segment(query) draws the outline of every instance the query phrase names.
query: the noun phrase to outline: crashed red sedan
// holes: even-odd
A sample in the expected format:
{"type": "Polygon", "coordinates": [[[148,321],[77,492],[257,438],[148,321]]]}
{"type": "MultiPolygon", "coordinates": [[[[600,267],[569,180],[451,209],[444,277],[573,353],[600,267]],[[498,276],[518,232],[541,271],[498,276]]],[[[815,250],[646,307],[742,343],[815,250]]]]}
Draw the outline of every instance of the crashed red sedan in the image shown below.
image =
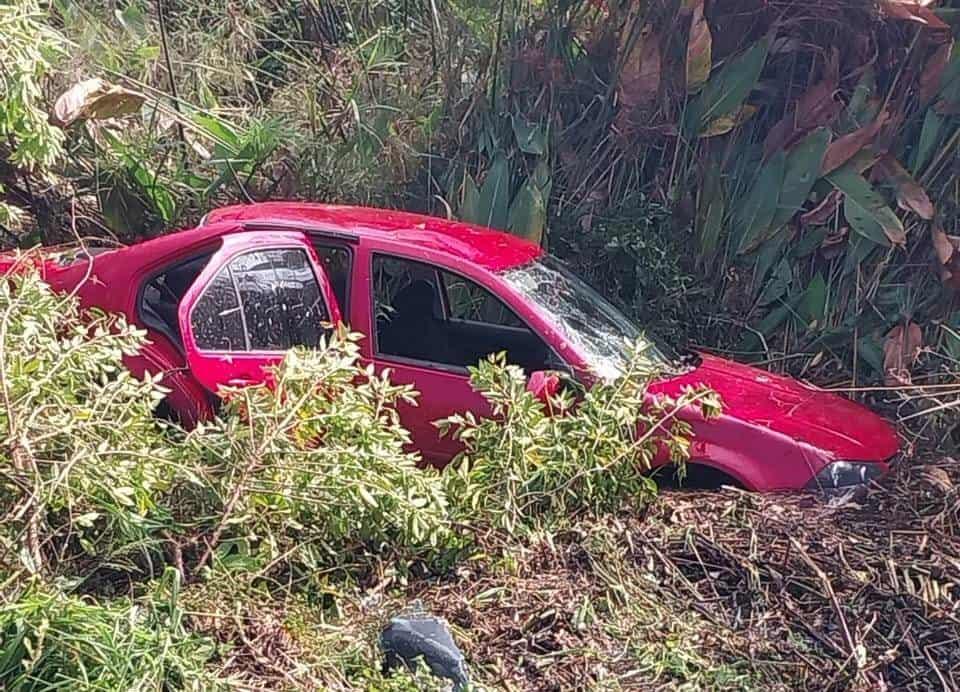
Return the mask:
{"type": "MultiPolygon", "coordinates": [[[[457,442],[439,436],[431,422],[468,409],[482,416],[490,411],[482,397],[471,388],[466,367],[499,350],[533,377],[557,369],[583,379],[616,376],[628,355],[627,342],[641,337],[641,331],[628,318],[539,247],[505,233],[461,223],[393,211],[301,203],[274,203],[228,207],[212,212],[196,227],[120,249],[90,251],[92,256],[46,261],[44,276],[57,290],[76,290],[84,304],[119,313],[149,331],[150,345],[127,363],[135,373],[162,372],[170,393],[163,405],[168,413],[189,424],[214,414],[219,387],[261,382],[265,367],[277,363],[291,346],[316,344],[325,324],[342,320],[369,337],[361,343],[363,359],[379,370],[390,368],[393,381],[411,384],[421,393],[419,407],[402,409],[401,416],[426,462],[441,465],[456,455],[457,442]]],[[[693,466],[756,491],[854,486],[884,474],[899,448],[892,426],[864,407],[809,385],[706,354],[677,355],[666,345],[653,341],[648,353],[663,364],[665,377],[651,388],[654,393],[678,394],[683,386],[704,383],[723,395],[723,416],[708,422],[694,420],[693,466]]]]}

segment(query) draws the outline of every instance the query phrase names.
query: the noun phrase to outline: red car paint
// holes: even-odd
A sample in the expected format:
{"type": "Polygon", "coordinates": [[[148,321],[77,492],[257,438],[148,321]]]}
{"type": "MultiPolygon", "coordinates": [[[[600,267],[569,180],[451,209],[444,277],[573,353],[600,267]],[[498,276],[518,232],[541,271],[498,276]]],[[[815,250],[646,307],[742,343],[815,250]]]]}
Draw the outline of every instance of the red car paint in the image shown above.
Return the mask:
{"type": "MultiPolygon", "coordinates": [[[[163,371],[165,385],[172,391],[166,402],[187,425],[210,416],[214,409],[213,395],[221,385],[263,381],[263,366],[278,362],[283,352],[206,352],[197,348],[189,320],[195,301],[223,264],[244,251],[269,247],[295,247],[307,251],[332,320],[345,319],[353,329],[368,335],[376,333],[371,294],[374,252],[422,262],[468,278],[497,296],[577,374],[589,381],[591,364],[583,352],[561,335],[554,323],[504,280],[501,272],[532,262],[543,254],[540,248],[508,234],[466,224],[400,212],[291,202],[277,202],[228,207],[211,212],[200,226],[127,247],[68,262],[53,257],[42,263],[43,276],[58,290],[75,291],[83,304],[124,314],[129,321],[146,327],[137,309],[141,289],[159,272],[204,250],[215,253],[180,301],[178,315],[184,344],[180,347],[159,331],[147,327],[151,343],[127,364],[135,374],[163,371]],[[311,244],[320,239],[344,243],[352,254],[352,274],[349,280],[349,314],[341,315],[335,296],[311,244]]],[[[683,386],[704,383],[722,394],[724,406],[721,418],[707,423],[690,414],[695,433],[691,460],[721,470],[747,488],[760,491],[803,488],[825,467],[837,460],[866,462],[883,473],[899,448],[894,428],[869,410],[839,396],[784,377],[704,354],[698,367],[655,384],[652,393],[677,394],[683,386]]],[[[362,358],[380,370],[389,368],[395,382],[412,384],[421,394],[418,408],[402,408],[401,416],[427,462],[444,465],[458,451],[455,442],[438,436],[431,422],[456,412],[490,413],[485,401],[470,386],[466,372],[378,354],[371,337],[361,343],[362,358]]],[[[532,384],[541,389],[552,382],[535,373],[532,384]]],[[[0,261],[0,270],[10,268],[10,258],[0,261]]]]}

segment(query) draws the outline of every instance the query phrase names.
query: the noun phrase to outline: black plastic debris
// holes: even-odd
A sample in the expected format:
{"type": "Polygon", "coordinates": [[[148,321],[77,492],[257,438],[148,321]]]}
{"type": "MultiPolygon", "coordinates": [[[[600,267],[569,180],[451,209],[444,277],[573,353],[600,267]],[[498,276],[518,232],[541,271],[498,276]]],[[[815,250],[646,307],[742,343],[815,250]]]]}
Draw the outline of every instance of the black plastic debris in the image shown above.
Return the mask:
{"type": "Polygon", "coordinates": [[[413,671],[417,659],[421,658],[435,676],[454,681],[453,692],[463,692],[469,683],[465,660],[454,640],[444,619],[425,613],[418,602],[411,611],[392,618],[380,637],[380,643],[385,655],[383,669],[385,674],[404,664],[413,671]]]}

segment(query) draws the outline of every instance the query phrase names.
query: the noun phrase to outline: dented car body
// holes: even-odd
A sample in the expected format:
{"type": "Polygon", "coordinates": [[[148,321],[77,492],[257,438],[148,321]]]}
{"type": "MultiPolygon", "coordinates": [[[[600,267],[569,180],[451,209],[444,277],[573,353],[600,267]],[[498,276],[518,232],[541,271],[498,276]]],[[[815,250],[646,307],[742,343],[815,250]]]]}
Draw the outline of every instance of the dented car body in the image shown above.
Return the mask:
{"type": "MultiPolygon", "coordinates": [[[[471,388],[466,367],[489,353],[503,351],[529,374],[561,369],[588,383],[592,378],[615,375],[625,356],[624,342],[642,335],[634,324],[539,247],[505,233],[451,221],[392,211],[301,203],[275,202],[223,208],[210,213],[199,226],[131,246],[43,262],[44,278],[59,290],[76,291],[84,305],[121,313],[149,332],[150,344],[127,364],[135,374],[162,372],[170,392],[163,406],[188,425],[214,414],[218,389],[264,381],[264,368],[279,362],[292,345],[317,343],[325,323],[343,321],[367,336],[361,343],[363,361],[420,391],[419,407],[401,409],[401,417],[426,461],[441,466],[458,452],[457,442],[440,436],[431,422],[460,411],[489,414],[487,403],[471,388]]],[[[718,471],[748,489],[762,491],[855,485],[884,474],[899,448],[896,433],[888,423],[859,404],[794,380],[706,354],[685,358],[682,368],[667,344],[650,343],[649,353],[664,361],[666,376],[651,387],[651,393],[677,394],[687,385],[705,384],[722,394],[723,416],[708,422],[691,418],[695,433],[691,462],[718,471]]]]}

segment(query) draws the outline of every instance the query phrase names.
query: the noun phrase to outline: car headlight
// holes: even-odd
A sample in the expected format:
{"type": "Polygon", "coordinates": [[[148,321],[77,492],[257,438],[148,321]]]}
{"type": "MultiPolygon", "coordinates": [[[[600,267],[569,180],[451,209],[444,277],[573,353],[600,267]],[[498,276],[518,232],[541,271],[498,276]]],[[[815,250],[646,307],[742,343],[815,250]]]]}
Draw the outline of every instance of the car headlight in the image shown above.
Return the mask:
{"type": "Polygon", "coordinates": [[[845,461],[836,461],[826,465],[805,487],[812,490],[841,488],[866,484],[871,480],[883,476],[883,469],[881,465],[873,463],[845,461]]]}

